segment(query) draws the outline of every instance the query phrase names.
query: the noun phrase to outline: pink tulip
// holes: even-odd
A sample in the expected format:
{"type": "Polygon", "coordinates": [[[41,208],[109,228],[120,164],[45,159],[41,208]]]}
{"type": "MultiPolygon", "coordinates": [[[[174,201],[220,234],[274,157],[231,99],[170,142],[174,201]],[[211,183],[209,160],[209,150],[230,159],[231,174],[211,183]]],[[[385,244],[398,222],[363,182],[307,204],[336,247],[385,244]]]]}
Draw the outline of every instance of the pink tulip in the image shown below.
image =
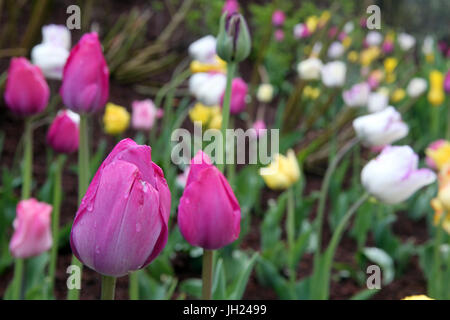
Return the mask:
{"type": "Polygon", "coordinates": [[[255,132],[256,137],[258,137],[265,133],[266,133],[266,125],[263,120],[256,120],[253,125],[253,130],[254,128],[255,132]]]}
{"type": "MultiPolygon", "coordinates": [[[[242,112],[245,108],[246,104],[246,98],[248,90],[248,87],[244,80],[240,78],[236,78],[232,80],[231,97],[230,113],[233,114],[238,114],[242,112]]],[[[224,94],[223,92],[221,99],[221,104],[223,107],[224,94]]]]}
{"type": "Polygon", "coordinates": [[[212,164],[208,156],[200,150],[196,156],[192,159],[188,178],[178,209],[178,225],[183,236],[191,245],[201,247],[205,249],[212,250],[221,248],[233,242],[239,237],[241,213],[239,204],[228,182],[222,173],[212,164]]]}
{"type": "Polygon", "coordinates": [[[274,34],[275,38],[276,41],[279,42],[283,41],[285,36],[284,31],[281,29],[277,29],[274,34]]]}
{"type": "Polygon", "coordinates": [[[102,164],[91,182],[78,210],[71,231],[71,244],[72,250],[76,257],[86,265],[101,274],[112,276],[122,276],[132,271],[143,268],[156,258],[166,244],[168,235],[168,222],[171,204],[171,195],[162,170],[156,164],[151,161],[151,147],[143,145],[137,145],[132,139],[124,139],[118,143],[102,164]]]}
{"type": "Polygon", "coordinates": [[[393,52],[394,48],[394,43],[391,41],[385,40],[387,41],[384,41],[382,46],[382,50],[385,54],[389,54],[393,52]]]}
{"type": "Polygon", "coordinates": [[[75,47],[71,51],[63,72],[63,77],[62,84],[60,91],[65,106],[73,111],[80,113],[91,112],[95,112],[103,109],[108,99],[109,93],[109,71],[102,52],[102,48],[96,33],[90,33],[84,35],[75,47]]]}
{"type": "Polygon", "coordinates": [[[311,33],[305,23],[300,23],[294,26],[294,31],[293,31],[295,39],[300,39],[309,37],[311,34],[311,33]]]}
{"type": "Polygon", "coordinates": [[[6,104],[13,113],[22,116],[27,116],[39,113],[44,110],[48,103],[50,91],[46,81],[39,67],[32,65],[26,58],[20,57],[18,58],[12,58],[8,72],[4,97],[5,97],[6,104]]]}
{"type": "Polygon", "coordinates": [[[56,152],[69,154],[78,150],[79,142],[79,115],[69,110],[59,111],[51,125],[47,134],[47,144],[51,146],[56,152]]]}
{"type": "Polygon", "coordinates": [[[26,258],[39,255],[44,252],[50,249],[52,245],[51,224],[50,215],[53,207],[43,202],[38,202],[35,198],[28,199],[20,201],[17,206],[17,214],[13,223],[14,231],[9,247],[13,256],[17,258],[26,258]]]}
{"type": "Polygon", "coordinates": [[[139,130],[149,130],[153,127],[155,120],[158,116],[158,110],[154,104],[152,100],[148,99],[147,100],[137,101],[133,101],[132,106],[132,125],[134,129],[139,130]]]}
{"type": "Polygon", "coordinates": [[[238,12],[239,10],[239,4],[237,0],[226,0],[226,1],[222,9],[222,13],[227,12],[229,16],[230,15],[231,15],[238,12]]]}
{"type": "Polygon", "coordinates": [[[450,92],[450,69],[446,74],[444,82],[444,89],[447,94],[449,94],[450,92]]]}
{"type": "Polygon", "coordinates": [[[283,11],[281,10],[275,10],[272,16],[272,23],[275,27],[279,27],[283,25],[285,21],[286,17],[283,11]]]}

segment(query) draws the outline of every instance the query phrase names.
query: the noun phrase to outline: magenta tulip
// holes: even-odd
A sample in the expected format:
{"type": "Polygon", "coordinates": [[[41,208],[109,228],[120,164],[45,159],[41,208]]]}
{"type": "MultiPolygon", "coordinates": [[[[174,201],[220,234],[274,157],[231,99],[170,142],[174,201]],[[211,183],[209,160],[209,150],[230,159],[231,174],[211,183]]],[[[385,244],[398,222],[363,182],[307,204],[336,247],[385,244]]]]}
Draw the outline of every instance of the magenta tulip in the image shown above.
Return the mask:
{"type": "MultiPolygon", "coordinates": [[[[230,113],[233,114],[238,114],[242,112],[245,108],[246,104],[246,98],[248,90],[248,86],[244,81],[244,80],[240,78],[236,78],[232,80],[231,92],[231,96],[230,113]]],[[[221,105],[223,105],[224,96],[223,92],[221,99],[221,105]]]]}
{"type": "Polygon", "coordinates": [[[237,0],[226,0],[226,1],[222,9],[222,13],[227,12],[228,15],[231,15],[238,12],[239,10],[239,4],[237,0]]]}
{"type": "Polygon", "coordinates": [[[208,250],[212,250],[221,248],[233,242],[239,237],[240,229],[241,212],[239,204],[228,182],[222,173],[212,164],[208,156],[200,150],[192,160],[189,173],[185,188],[178,209],[178,224],[181,232],[185,239],[192,245],[201,247],[208,250]]]}
{"type": "Polygon", "coordinates": [[[47,134],[47,144],[51,146],[56,152],[69,154],[78,150],[79,142],[79,123],[80,119],[79,115],[69,110],[59,111],[52,123],[47,134]]]}
{"type": "Polygon", "coordinates": [[[73,111],[80,113],[96,112],[104,108],[109,96],[109,71],[102,52],[102,48],[96,33],[90,33],[84,35],[77,44],[71,51],[63,72],[63,80],[60,92],[65,106],[73,111]]]}
{"type": "Polygon", "coordinates": [[[143,268],[156,258],[166,244],[168,235],[168,222],[171,204],[171,195],[162,171],[156,164],[151,161],[151,147],[143,145],[137,145],[131,138],[120,141],[104,161],[93,178],[77,212],[71,232],[71,244],[72,250],[76,257],[86,265],[101,274],[116,277],[125,275],[129,272],[143,268]]]}
{"type": "Polygon", "coordinates": [[[11,111],[17,115],[26,116],[36,114],[44,110],[48,103],[50,91],[47,83],[39,67],[32,65],[26,58],[21,57],[17,58],[12,58],[8,72],[4,97],[7,105],[11,111]]]}
{"type": "Polygon", "coordinates": [[[51,225],[51,221],[50,217],[52,209],[52,206],[43,202],[38,202],[35,198],[20,201],[17,206],[17,214],[13,223],[14,231],[10,244],[10,250],[13,256],[17,258],[26,258],[39,255],[44,252],[50,249],[52,245],[51,225]]]}
{"type": "Polygon", "coordinates": [[[275,10],[272,16],[272,23],[275,27],[279,27],[283,25],[285,21],[286,17],[283,11],[281,10],[275,10]]]}
{"type": "Polygon", "coordinates": [[[446,74],[444,82],[444,89],[447,94],[449,94],[450,92],[450,69],[446,74]]]}

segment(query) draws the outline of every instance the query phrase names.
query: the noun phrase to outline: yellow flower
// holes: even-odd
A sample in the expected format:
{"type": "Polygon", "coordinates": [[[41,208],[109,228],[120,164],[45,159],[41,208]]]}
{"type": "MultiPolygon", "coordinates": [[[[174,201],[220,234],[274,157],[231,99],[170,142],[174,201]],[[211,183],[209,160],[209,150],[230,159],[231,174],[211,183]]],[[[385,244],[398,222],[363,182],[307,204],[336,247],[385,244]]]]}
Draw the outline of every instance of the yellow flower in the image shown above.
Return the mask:
{"type": "MultiPolygon", "coordinates": [[[[444,214],[444,209],[443,205],[439,199],[435,198],[430,201],[431,206],[435,212],[435,214],[433,218],[433,222],[435,226],[438,226],[441,222],[442,214],[444,214]]],[[[450,213],[446,213],[445,217],[443,219],[442,223],[442,227],[449,235],[450,233],[450,213]]]]}
{"type": "Polygon", "coordinates": [[[359,57],[358,52],[354,50],[353,50],[348,53],[348,60],[353,63],[356,63],[358,61],[359,57]]]}
{"type": "Polygon", "coordinates": [[[348,49],[350,46],[352,42],[352,38],[348,36],[344,38],[342,42],[342,44],[344,47],[344,48],[348,49]]]}
{"type": "Polygon", "coordinates": [[[320,94],[320,90],[319,88],[315,88],[310,86],[305,86],[303,93],[305,97],[305,98],[309,99],[314,100],[318,98],[320,94]]]}
{"type": "Polygon", "coordinates": [[[431,104],[434,106],[439,106],[444,102],[445,96],[443,89],[431,88],[429,92],[427,97],[430,104],[431,104]]]}
{"type": "Polygon", "coordinates": [[[406,94],[405,90],[400,88],[394,91],[391,97],[391,101],[394,103],[395,103],[399,102],[405,98],[406,94]]]}
{"type": "Polygon", "coordinates": [[[384,67],[387,74],[391,73],[394,71],[398,64],[398,60],[395,58],[391,57],[384,59],[384,67]]]}
{"type": "Polygon", "coordinates": [[[428,53],[430,54],[426,54],[425,57],[426,62],[431,63],[433,63],[435,59],[435,57],[433,53],[428,53]]]}
{"type": "Polygon", "coordinates": [[[259,101],[267,103],[271,101],[273,97],[273,95],[274,89],[272,85],[268,83],[263,83],[258,87],[257,94],[257,98],[259,101]]]}
{"type": "Polygon", "coordinates": [[[440,170],[448,163],[450,163],[450,141],[446,141],[441,143],[438,148],[433,149],[431,148],[427,148],[425,153],[435,164],[437,169],[440,170]]]}
{"type": "Polygon", "coordinates": [[[430,82],[430,87],[433,88],[437,89],[438,88],[443,88],[444,77],[443,73],[437,70],[432,70],[434,71],[431,71],[429,76],[430,82]]]}
{"type": "Polygon", "coordinates": [[[415,295],[411,296],[408,296],[402,299],[403,300],[436,300],[434,299],[433,299],[425,295],[415,295]]]}
{"type": "Polygon", "coordinates": [[[325,11],[324,10],[319,18],[319,24],[320,26],[324,26],[329,20],[331,17],[330,11],[326,10],[325,11]]]}
{"type": "Polygon", "coordinates": [[[317,16],[309,16],[306,21],[306,25],[309,31],[312,33],[316,30],[319,20],[317,16]]]}
{"type": "Polygon", "coordinates": [[[368,66],[376,59],[377,59],[380,53],[380,49],[379,48],[375,46],[372,46],[368,48],[362,51],[361,50],[360,59],[360,63],[364,66],[368,66]]]}
{"type": "Polygon", "coordinates": [[[216,106],[211,108],[211,119],[210,119],[208,127],[211,129],[215,129],[220,130],[222,125],[222,117],[221,108],[218,106],[216,106]]]}
{"type": "Polygon", "coordinates": [[[221,72],[225,73],[226,71],[226,66],[227,66],[226,62],[221,59],[217,56],[215,56],[215,63],[203,63],[197,60],[192,61],[190,65],[190,69],[192,73],[198,73],[217,72],[221,72]]]}
{"type": "Polygon", "coordinates": [[[274,159],[268,167],[262,168],[260,170],[260,174],[269,188],[275,190],[283,190],[288,188],[298,181],[300,177],[300,170],[295,154],[293,150],[288,150],[287,157],[281,154],[277,154],[274,159]]]}
{"type": "Polygon", "coordinates": [[[201,122],[202,125],[206,125],[209,122],[211,115],[212,108],[204,105],[200,103],[196,103],[193,108],[189,111],[189,116],[191,120],[193,123],[197,122],[201,122]]]}
{"type": "Polygon", "coordinates": [[[130,120],[130,115],[128,111],[124,107],[111,103],[107,103],[103,119],[105,132],[112,135],[117,135],[123,132],[128,128],[130,120]]]}

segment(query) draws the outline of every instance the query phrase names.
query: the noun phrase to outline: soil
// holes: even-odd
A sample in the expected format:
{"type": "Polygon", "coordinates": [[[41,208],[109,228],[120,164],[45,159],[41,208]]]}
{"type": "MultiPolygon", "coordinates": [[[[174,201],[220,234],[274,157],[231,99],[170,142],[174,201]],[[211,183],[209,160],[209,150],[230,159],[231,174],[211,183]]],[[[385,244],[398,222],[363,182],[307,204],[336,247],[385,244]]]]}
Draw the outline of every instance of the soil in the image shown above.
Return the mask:
{"type": "MultiPolygon", "coordinates": [[[[1,167],[19,172],[16,156],[18,149],[18,142],[23,132],[23,120],[13,116],[4,106],[4,102],[0,100],[0,127],[5,135],[5,141],[1,156],[1,167]]],[[[426,283],[415,256],[406,271],[403,275],[381,290],[372,298],[377,299],[400,299],[408,295],[417,294],[426,292],[426,283]]],[[[69,168],[76,163],[76,156],[72,155],[68,159],[65,168],[63,186],[64,196],[61,215],[61,225],[72,222],[77,209],[77,176],[69,168]]],[[[47,126],[49,119],[40,126],[36,128],[34,134],[34,163],[33,172],[35,184],[34,192],[43,184],[48,174],[48,156],[45,141],[47,126]]],[[[413,222],[403,214],[399,214],[397,221],[393,225],[393,232],[402,239],[407,239],[414,235],[415,243],[423,243],[428,237],[425,220],[413,222]]],[[[56,299],[65,299],[67,275],[65,271],[70,262],[71,256],[70,248],[67,246],[61,249],[59,255],[56,284],[56,299]]],[[[148,97],[137,94],[132,87],[120,85],[111,82],[110,101],[130,108],[131,101],[148,97]]],[[[348,299],[362,289],[355,281],[348,278],[331,281],[331,299],[348,299]]],[[[96,273],[86,267],[83,276],[81,299],[97,299],[100,294],[100,278],[96,273]]],[[[251,276],[244,295],[244,299],[278,299],[275,293],[271,288],[260,286],[254,272],[251,276]]],[[[355,241],[347,236],[343,237],[336,254],[336,261],[356,265],[354,255],[356,251],[355,241]]],[[[259,250],[260,243],[259,218],[255,217],[252,222],[250,230],[243,240],[241,247],[245,249],[259,250]]],[[[192,277],[201,277],[189,269],[187,262],[189,258],[180,252],[173,261],[177,276],[180,280],[192,277]]],[[[134,1],[120,2],[111,2],[109,21],[116,19],[121,12],[129,9],[130,3],[140,5],[146,1],[134,1]]],[[[94,119],[92,137],[92,141],[99,141],[101,137],[107,139],[108,150],[111,150],[115,142],[113,138],[105,136],[100,130],[101,115],[97,115],[94,119]]],[[[312,254],[306,254],[299,263],[298,270],[299,277],[309,276],[312,272],[313,260],[312,254]]],[[[168,18],[162,15],[150,22],[148,38],[153,40],[168,18]]],[[[307,173],[306,178],[307,183],[306,194],[320,189],[322,176],[307,173]]],[[[116,293],[116,299],[128,299],[128,277],[118,278],[116,293]]],[[[0,277],[0,298],[4,291],[12,276],[12,269],[8,268],[0,277]]],[[[63,1],[52,19],[48,18],[48,22],[61,23],[65,22],[65,12],[61,10],[65,3],[71,1],[63,1]]],[[[185,50],[190,38],[179,36],[182,40],[179,50],[185,50]]],[[[9,63],[7,59],[0,59],[0,74],[6,69],[9,63]]],[[[326,227],[323,233],[323,243],[327,243],[330,238],[330,230],[326,227]]],[[[247,81],[251,69],[244,65],[242,70],[243,76],[247,81]]],[[[52,95],[56,95],[59,83],[51,80],[52,95]]],[[[94,10],[94,16],[102,23],[101,15],[94,10]]],[[[74,43],[81,34],[75,34],[73,41],[74,43]]],[[[135,132],[129,130],[128,134],[133,137],[135,132]]],[[[337,275],[337,271],[333,271],[333,275],[337,275]]],[[[265,193],[264,198],[271,194],[265,193]]],[[[63,107],[59,103],[58,108],[63,107]]]]}

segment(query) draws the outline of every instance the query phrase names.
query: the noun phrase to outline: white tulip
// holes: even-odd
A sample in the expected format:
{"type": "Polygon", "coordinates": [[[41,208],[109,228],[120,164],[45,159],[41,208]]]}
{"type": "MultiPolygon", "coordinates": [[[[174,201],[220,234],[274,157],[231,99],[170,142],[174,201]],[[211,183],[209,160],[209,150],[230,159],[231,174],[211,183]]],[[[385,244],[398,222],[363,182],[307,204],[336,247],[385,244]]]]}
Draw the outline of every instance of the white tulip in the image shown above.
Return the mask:
{"type": "Polygon", "coordinates": [[[213,35],[209,35],[201,38],[191,43],[188,49],[189,54],[192,59],[200,61],[202,63],[208,63],[213,62],[216,54],[216,39],[213,35]]]}
{"type": "Polygon", "coordinates": [[[309,58],[305,60],[300,62],[297,67],[297,70],[300,77],[301,78],[305,80],[316,80],[320,78],[322,63],[320,59],[316,58],[309,58]]]}
{"type": "Polygon", "coordinates": [[[400,113],[395,110],[395,108],[390,106],[384,110],[379,112],[359,117],[353,121],[353,127],[357,136],[366,147],[379,147],[387,145],[405,137],[408,133],[409,129],[407,124],[403,122],[400,113]]]}
{"type": "Polygon", "coordinates": [[[272,85],[267,83],[263,84],[262,84],[258,87],[257,94],[257,99],[261,102],[267,103],[271,101],[273,97],[273,94],[274,90],[272,85]]]}
{"type": "Polygon", "coordinates": [[[377,157],[366,164],[361,173],[361,180],[366,191],[379,200],[387,204],[396,204],[404,201],[421,188],[432,183],[436,180],[436,175],[431,169],[418,169],[418,157],[409,146],[386,146],[377,157]]]}
{"type": "Polygon", "coordinates": [[[406,33],[400,33],[397,38],[400,47],[403,51],[407,51],[414,47],[416,40],[413,36],[406,33]]]}
{"type": "Polygon", "coordinates": [[[344,26],[344,28],[343,29],[346,34],[350,34],[354,29],[354,23],[352,21],[348,21],[344,26]]]}
{"type": "Polygon", "coordinates": [[[341,87],[345,84],[346,74],[346,63],[339,61],[333,61],[335,62],[330,62],[326,64],[322,67],[321,72],[322,81],[326,87],[341,87]]]}
{"type": "Polygon", "coordinates": [[[47,25],[42,28],[43,39],[41,43],[33,47],[31,53],[31,57],[32,63],[40,67],[45,77],[52,79],[62,79],[63,68],[69,55],[69,51],[71,46],[71,37],[70,32],[64,25],[47,25]]]}
{"type": "Polygon", "coordinates": [[[337,41],[334,41],[330,46],[328,50],[328,57],[332,59],[336,59],[341,57],[345,51],[345,49],[341,42],[337,41]]]}
{"type": "Polygon", "coordinates": [[[407,93],[410,97],[415,98],[421,96],[427,89],[428,85],[426,80],[425,79],[416,77],[416,78],[411,79],[406,89],[407,93]]]}
{"type": "Polygon", "coordinates": [[[212,106],[219,105],[221,97],[225,90],[226,84],[226,76],[221,73],[196,73],[190,77],[189,84],[189,89],[191,93],[198,100],[203,104],[207,106],[212,106]]]}
{"type": "Polygon", "coordinates": [[[343,92],[343,99],[345,103],[348,107],[361,107],[366,106],[368,101],[368,97],[370,93],[370,86],[365,82],[361,83],[359,83],[354,85],[348,90],[343,92]]]}
{"type": "Polygon", "coordinates": [[[434,44],[434,40],[432,36],[428,35],[424,38],[423,44],[422,51],[425,55],[432,54],[433,54],[434,44]]]}
{"type": "Polygon", "coordinates": [[[381,44],[383,40],[383,37],[381,33],[376,31],[370,31],[366,36],[366,41],[369,46],[377,46],[381,44]]]}
{"type": "Polygon", "coordinates": [[[368,98],[368,102],[367,107],[369,112],[372,113],[378,112],[383,110],[387,108],[388,107],[389,97],[388,95],[381,91],[380,92],[376,92],[370,93],[369,97],[368,98]]]}

